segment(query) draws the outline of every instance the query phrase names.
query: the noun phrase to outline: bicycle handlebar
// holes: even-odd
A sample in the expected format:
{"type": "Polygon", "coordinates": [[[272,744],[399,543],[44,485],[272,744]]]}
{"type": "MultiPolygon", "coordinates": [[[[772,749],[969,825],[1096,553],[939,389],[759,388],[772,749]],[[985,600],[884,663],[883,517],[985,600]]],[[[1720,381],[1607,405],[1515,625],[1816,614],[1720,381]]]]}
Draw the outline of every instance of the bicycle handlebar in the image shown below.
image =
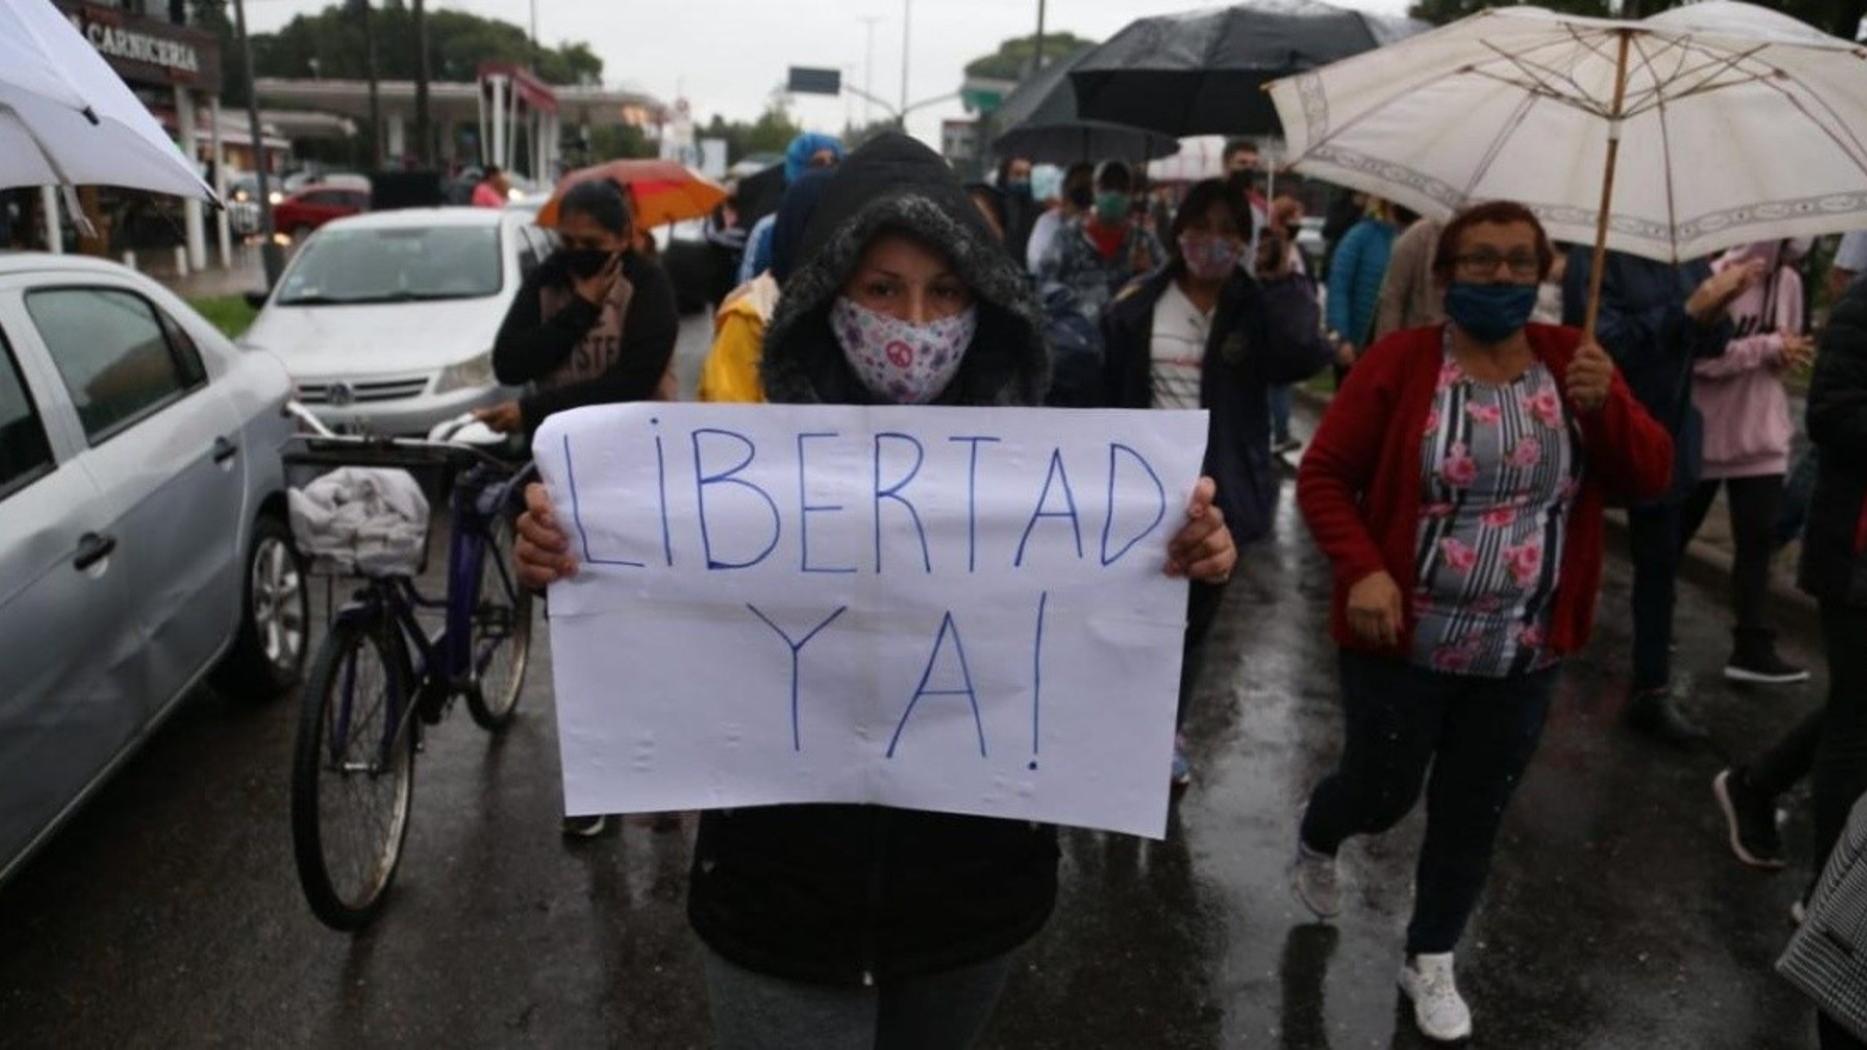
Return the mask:
{"type": "Polygon", "coordinates": [[[476,446],[460,442],[339,434],[333,431],[300,402],[288,398],[283,412],[311,429],[312,434],[294,434],[287,441],[302,443],[308,453],[325,453],[321,456],[287,454],[293,460],[341,463],[345,461],[344,450],[364,453],[356,458],[359,465],[398,465],[395,452],[411,453],[405,465],[438,465],[436,460],[452,465],[472,460],[505,473],[516,473],[524,469],[528,461],[515,462],[492,454],[476,446]]]}

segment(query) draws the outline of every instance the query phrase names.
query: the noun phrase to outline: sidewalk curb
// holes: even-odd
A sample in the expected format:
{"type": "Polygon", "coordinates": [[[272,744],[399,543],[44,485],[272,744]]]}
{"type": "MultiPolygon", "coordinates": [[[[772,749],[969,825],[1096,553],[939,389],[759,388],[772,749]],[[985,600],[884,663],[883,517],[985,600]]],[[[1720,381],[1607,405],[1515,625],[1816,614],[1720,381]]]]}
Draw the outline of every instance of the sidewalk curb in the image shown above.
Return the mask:
{"type": "MultiPolygon", "coordinates": [[[[1815,599],[1794,586],[1781,580],[1773,571],[1769,588],[1773,617],[1780,631],[1806,637],[1820,637],[1819,606],[1815,599]]],[[[1693,540],[1687,547],[1681,560],[1679,575],[1693,584],[1714,591],[1722,602],[1730,585],[1733,562],[1731,554],[1701,540],[1693,540]]],[[[1604,516],[1605,523],[1615,539],[1617,550],[1626,555],[1627,522],[1625,510],[1610,508],[1604,516]]],[[[1319,412],[1326,410],[1331,400],[1330,396],[1301,386],[1294,386],[1292,391],[1296,398],[1319,412]]]]}

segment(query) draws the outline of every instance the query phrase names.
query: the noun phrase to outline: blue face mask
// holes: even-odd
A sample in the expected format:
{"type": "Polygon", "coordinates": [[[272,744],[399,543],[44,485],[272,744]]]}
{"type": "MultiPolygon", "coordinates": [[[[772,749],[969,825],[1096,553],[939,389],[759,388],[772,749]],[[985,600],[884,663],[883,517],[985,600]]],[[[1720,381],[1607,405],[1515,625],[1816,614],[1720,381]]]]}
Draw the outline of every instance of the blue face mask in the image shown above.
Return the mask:
{"type": "Polygon", "coordinates": [[[1443,300],[1447,315],[1457,326],[1482,343],[1495,344],[1508,339],[1527,324],[1536,305],[1538,285],[1455,282],[1448,289],[1443,300]]]}

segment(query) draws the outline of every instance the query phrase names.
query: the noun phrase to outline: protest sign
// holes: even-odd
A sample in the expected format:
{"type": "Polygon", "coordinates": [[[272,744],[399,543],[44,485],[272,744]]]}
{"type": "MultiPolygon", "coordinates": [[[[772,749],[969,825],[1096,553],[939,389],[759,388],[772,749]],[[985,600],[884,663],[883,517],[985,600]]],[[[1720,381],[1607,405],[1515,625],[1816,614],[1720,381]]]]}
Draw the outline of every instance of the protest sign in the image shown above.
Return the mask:
{"type": "Polygon", "coordinates": [[[584,408],[552,416],[538,432],[533,450],[580,572],[549,589],[550,628],[567,809],[572,814],[699,809],[807,802],[873,803],[1094,827],[1159,837],[1164,831],[1187,584],[1163,575],[1168,540],[1183,525],[1205,447],[1205,412],[638,403],[584,408]]]}

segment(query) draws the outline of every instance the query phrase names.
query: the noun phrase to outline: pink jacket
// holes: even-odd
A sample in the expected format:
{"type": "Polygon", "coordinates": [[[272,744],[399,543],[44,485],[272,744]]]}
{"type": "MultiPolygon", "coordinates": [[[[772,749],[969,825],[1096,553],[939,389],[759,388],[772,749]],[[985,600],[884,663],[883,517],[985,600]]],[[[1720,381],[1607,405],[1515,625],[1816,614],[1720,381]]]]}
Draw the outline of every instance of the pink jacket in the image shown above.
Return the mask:
{"type": "Polygon", "coordinates": [[[1713,264],[1717,271],[1752,259],[1764,262],[1766,276],[1744,292],[1727,308],[1736,330],[1721,356],[1699,360],[1694,371],[1693,400],[1704,419],[1704,438],[1701,476],[1706,480],[1786,474],[1793,431],[1786,392],[1781,381],[1783,334],[1803,331],[1803,287],[1782,242],[1767,242],[1732,248],[1713,264]]]}

